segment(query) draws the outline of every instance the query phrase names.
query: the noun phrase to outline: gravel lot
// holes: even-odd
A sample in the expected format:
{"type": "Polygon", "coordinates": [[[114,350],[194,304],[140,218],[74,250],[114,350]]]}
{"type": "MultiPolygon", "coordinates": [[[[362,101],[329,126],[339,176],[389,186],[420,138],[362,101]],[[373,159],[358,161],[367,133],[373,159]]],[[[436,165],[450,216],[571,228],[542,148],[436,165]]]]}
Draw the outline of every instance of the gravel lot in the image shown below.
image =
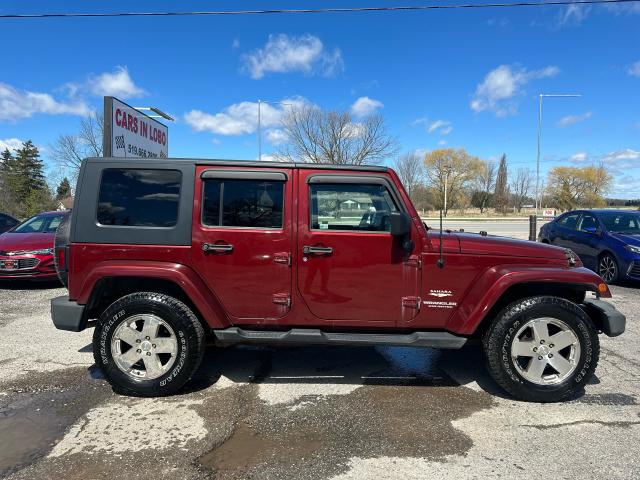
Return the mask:
{"type": "Polygon", "coordinates": [[[90,343],[92,331],[75,334],[56,331],[50,321],[48,300],[65,292],[52,286],[0,285],[0,477],[15,479],[173,478],[236,478],[407,479],[430,478],[640,478],[640,362],[638,358],[640,334],[640,289],[613,287],[615,305],[628,316],[627,333],[616,339],[602,338],[602,353],[597,375],[581,397],[567,403],[542,405],[518,402],[506,397],[484,373],[478,348],[444,352],[427,349],[391,348],[295,348],[235,347],[209,350],[199,375],[181,395],[160,399],[139,399],[116,396],[94,368],[90,343]]]}

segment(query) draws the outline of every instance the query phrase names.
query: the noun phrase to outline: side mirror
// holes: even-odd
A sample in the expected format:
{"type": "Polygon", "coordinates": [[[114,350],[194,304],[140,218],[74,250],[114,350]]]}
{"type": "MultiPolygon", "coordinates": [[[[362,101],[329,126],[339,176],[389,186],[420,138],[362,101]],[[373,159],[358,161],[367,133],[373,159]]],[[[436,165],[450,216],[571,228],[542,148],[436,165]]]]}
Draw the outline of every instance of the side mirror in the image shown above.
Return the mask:
{"type": "Polygon", "coordinates": [[[587,233],[594,235],[599,235],[599,229],[596,227],[585,227],[584,230],[587,233]]]}
{"type": "Polygon", "coordinates": [[[395,237],[403,237],[409,234],[411,230],[411,220],[408,214],[401,212],[390,212],[390,233],[395,237]]]}

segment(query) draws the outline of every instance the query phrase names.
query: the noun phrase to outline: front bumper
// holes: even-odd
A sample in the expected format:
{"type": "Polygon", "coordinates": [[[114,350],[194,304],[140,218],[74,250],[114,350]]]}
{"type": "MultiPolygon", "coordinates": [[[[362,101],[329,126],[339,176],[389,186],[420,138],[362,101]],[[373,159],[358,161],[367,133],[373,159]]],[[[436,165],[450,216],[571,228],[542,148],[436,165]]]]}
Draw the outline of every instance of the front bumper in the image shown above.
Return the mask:
{"type": "Polygon", "coordinates": [[[626,321],[626,317],[621,313],[610,303],[601,300],[587,299],[582,304],[583,308],[595,323],[597,328],[608,336],[613,337],[621,335],[625,331],[626,321]]]}
{"type": "Polygon", "coordinates": [[[57,329],[76,332],[79,332],[85,329],[87,325],[87,319],[85,315],[85,306],[78,304],[74,301],[69,300],[69,297],[65,295],[51,299],[51,315],[54,325],[57,329]]]}
{"type": "Polygon", "coordinates": [[[51,279],[57,277],[55,266],[52,255],[34,255],[4,256],[0,256],[0,279],[18,279],[22,278],[31,279],[51,279]]]}

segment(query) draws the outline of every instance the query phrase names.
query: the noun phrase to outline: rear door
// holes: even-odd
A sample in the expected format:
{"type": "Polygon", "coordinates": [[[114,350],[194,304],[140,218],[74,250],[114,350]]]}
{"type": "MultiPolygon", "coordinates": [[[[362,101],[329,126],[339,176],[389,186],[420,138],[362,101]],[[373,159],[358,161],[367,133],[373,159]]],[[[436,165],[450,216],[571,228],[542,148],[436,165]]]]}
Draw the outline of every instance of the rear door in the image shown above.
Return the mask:
{"type": "Polygon", "coordinates": [[[285,316],[290,309],[291,293],[292,191],[292,171],[288,169],[255,169],[198,167],[196,179],[193,240],[192,251],[196,267],[227,312],[238,323],[254,323],[258,320],[274,320],[285,316]]]}
{"type": "Polygon", "coordinates": [[[599,222],[595,216],[591,213],[585,212],[580,218],[577,227],[576,236],[576,240],[572,249],[581,259],[585,266],[593,270],[597,269],[597,260],[599,252],[599,247],[601,240],[601,235],[596,232],[601,232],[601,228],[599,222]]]}
{"type": "Polygon", "coordinates": [[[298,187],[298,272],[297,287],[307,306],[314,316],[327,322],[349,325],[398,325],[416,315],[418,306],[419,272],[407,259],[411,254],[403,250],[401,240],[390,235],[389,213],[402,209],[402,203],[391,182],[384,176],[349,174],[327,174],[312,170],[300,170],[298,187]],[[416,306],[408,305],[414,299],[416,306]]]}
{"type": "Polygon", "coordinates": [[[573,212],[566,214],[556,221],[555,237],[550,242],[555,245],[573,249],[575,248],[577,237],[577,225],[581,212],[573,212]]]}

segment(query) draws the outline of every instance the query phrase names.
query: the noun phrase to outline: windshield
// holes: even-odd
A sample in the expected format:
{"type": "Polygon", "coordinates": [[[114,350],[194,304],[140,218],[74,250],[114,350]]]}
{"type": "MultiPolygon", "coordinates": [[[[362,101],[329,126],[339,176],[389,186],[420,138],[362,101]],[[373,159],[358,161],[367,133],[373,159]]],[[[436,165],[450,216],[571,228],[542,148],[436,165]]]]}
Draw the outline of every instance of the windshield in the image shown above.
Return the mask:
{"type": "Polygon", "coordinates": [[[56,230],[62,219],[63,215],[37,215],[27,220],[12,230],[11,233],[54,233],[56,230]]]}
{"type": "Polygon", "coordinates": [[[640,213],[606,213],[600,214],[600,218],[608,231],[614,233],[619,233],[640,234],[640,213]]]}

